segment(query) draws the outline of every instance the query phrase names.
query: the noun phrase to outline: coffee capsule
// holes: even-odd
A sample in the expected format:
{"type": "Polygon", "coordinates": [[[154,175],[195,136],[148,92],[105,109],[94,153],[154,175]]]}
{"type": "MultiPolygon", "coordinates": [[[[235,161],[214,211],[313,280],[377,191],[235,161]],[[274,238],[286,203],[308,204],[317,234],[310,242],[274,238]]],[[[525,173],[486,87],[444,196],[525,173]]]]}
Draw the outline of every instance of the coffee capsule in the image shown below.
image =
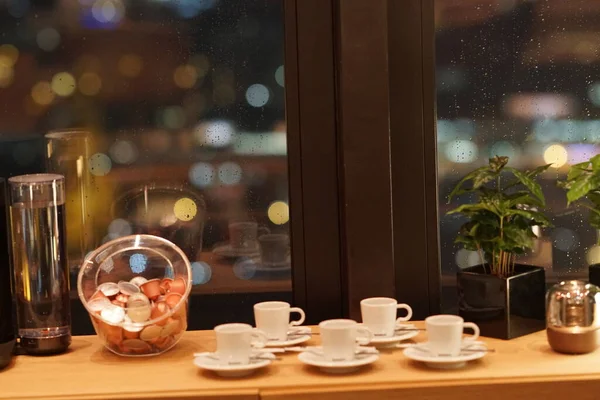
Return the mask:
{"type": "Polygon", "coordinates": [[[161,295],[160,284],[160,280],[156,279],[152,279],[142,284],[140,287],[141,290],[149,299],[154,300],[159,296],[161,295]]]}
{"type": "Polygon", "coordinates": [[[130,296],[137,293],[140,293],[140,288],[136,285],[134,283],[123,281],[122,281],[118,283],[118,287],[121,294],[128,296],[130,296]]]}
{"type": "Polygon", "coordinates": [[[132,278],[129,282],[139,287],[146,282],[147,282],[147,279],[141,276],[137,276],[137,277],[132,278]]]}
{"type": "Polygon", "coordinates": [[[120,291],[118,286],[119,285],[113,282],[107,282],[98,286],[98,290],[102,292],[105,296],[110,297],[117,295],[120,291]]]}

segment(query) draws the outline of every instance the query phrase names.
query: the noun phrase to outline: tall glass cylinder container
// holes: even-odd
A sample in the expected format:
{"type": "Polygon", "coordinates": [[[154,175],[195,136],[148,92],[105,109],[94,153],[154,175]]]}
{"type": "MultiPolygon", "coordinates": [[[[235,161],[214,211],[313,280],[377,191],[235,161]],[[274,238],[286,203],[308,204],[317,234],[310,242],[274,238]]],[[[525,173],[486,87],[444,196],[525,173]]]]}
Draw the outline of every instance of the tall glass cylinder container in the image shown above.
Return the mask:
{"type": "Polygon", "coordinates": [[[0,369],[6,366],[10,362],[15,340],[13,321],[13,304],[11,288],[10,259],[10,252],[9,250],[10,242],[8,238],[9,231],[8,222],[8,212],[6,194],[6,184],[4,179],[0,178],[0,369]]]}
{"type": "Polygon", "coordinates": [[[59,174],[65,176],[65,195],[68,206],[66,211],[67,229],[70,235],[67,239],[68,263],[75,277],[79,266],[87,253],[91,251],[96,247],[93,217],[90,207],[91,178],[89,168],[91,134],[87,130],[74,129],[52,131],[45,135],[46,143],[46,156],[47,172],[59,174]]]}
{"type": "Polygon", "coordinates": [[[9,179],[10,193],[10,216],[14,278],[14,289],[17,306],[17,327],[21,347],[31,354],[45,354],[62,352],[67,349],[71,341],[69,290],[69,279],[66,252],[65,217],[65,181],[63,175],[51,174],[20,175],[9,179]]]}

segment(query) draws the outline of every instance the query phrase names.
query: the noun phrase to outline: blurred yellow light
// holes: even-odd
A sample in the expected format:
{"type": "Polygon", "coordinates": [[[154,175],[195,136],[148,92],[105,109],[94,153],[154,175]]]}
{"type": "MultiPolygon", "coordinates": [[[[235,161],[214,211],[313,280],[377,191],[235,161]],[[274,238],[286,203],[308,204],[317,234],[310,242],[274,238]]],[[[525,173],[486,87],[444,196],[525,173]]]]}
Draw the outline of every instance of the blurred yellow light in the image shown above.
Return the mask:
{"type": "Polygon", "coordinates": [[[600,263],[600,246],[596,245],[587,250],[586,259],[588,265],[592,265],[600,263]]]}
{"type": "Polygon", "coordinates": [[[119,59],[118,65],[118,69],[121,74],[127,77],[132,78],[136,77],[140,74],[143,67],[143,61],[141,57],[135,54],[126,54],[119,59]]]}
{"type": "Polygon", "coordinates": [[[173,78],[176,85],[181,88],[187,89],[191,88],[197,83],[198,75],[195,67],[191,65],[181,65],[175,69],[173,78]]]}
{"type": "Polygon", "coordinates": [[[568,160],[568,153],[564,146],[557,144],[549,145],[544,152],[543,158],[546,163],[551,164],[553,168],[559,168],[566,164],[568,160]]]}
{"type": "Polygon", "coordinates": [[[197,212],[197,205],[192,199],[188,198],[181,198],[177,200],[174,206],[174,213],[177,218],[178,219],[185,222],[190,221],[196,216],[197,212]]]}
{"type": "Polygon", "coordinates": [[[19,50],[14,46],[9,44],[5,44],[0,46],[0,64],[7,64],[12,67],[17,61],[19,56],[19,50]]]}
{"type": "Polygon", "coordinates": [[[0,64],[0,88],[4,88],[10,86],[10,85],[13,81],[14,77],[14,69],[10,66],[0,64]]]}
{"type": "Polygon", "coordinates": [[[288,204],[282,201],[275,201],[269,206],[268,211],[268,217],[271,222],[277,225],[281,225],[287,223],[289,220],[289,208],[288,204]]]}
{"type": "Polygon", "coordinates": [[[12,59],[6,55],[0,53],[0,68],[12,68],[13,64],[14,64],[12,59]]]}
{"type": "Polygon", "coordinates": [[[63,97],[67,97],[73,94],[76,88],[76,82],[74,76],[67,72],[61,72],[54,75],[51,82],[51,87],[54,92],[58,95],[63,97]]]}
{"type": "Polygon", "coordinates": [[[31,96],[34,102],[40,105],[48,105],[52,103],[55,97],[54,93],[49,82],[45,81],[41,81],[36,83],[33,87],[31,91],[31,96]]]}
{"type": "Polygon", "coordinates": [[[86,95],[90,96],[94,96],[98,94],[102,86],[102,82],[100,77],[95,73],[88,72],[83,74],[79,79],[78,84],[80,92],[86,95]]]}

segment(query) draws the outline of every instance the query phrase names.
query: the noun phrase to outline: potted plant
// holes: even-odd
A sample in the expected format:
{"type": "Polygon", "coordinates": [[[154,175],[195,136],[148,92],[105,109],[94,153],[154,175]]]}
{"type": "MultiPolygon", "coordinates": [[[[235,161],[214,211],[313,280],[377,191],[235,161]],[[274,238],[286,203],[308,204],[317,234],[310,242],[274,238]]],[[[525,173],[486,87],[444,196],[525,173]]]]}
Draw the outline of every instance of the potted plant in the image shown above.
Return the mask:
{"type": "MultiPolygon", "coordinates": [[[[570,166],[566,181],[559,182],[559,186],[563,187],[566,191],[567,201],[567,207],[574,203],[589,209],[589,225],[596,230],[596,245],[600,244],[600,154],[592,157],[587,161],[570,166]]],[[[589,266],[589,282],[600,286],[600,264],[596,262],[589,266]]]]}
{"type": "Polygon", "coordinates": [[[482,264],[461,270],[457,275],[459,302],[459,314],[467,320],[475,322],[481,327],[481,335],[509,340],[545,328],[545,274],[543,268],[516,263],[516,257],[533,249],[537,237],[531,228],[535,226],[543,227],[551,225],[550,221],[541,211],[545,206],[545,197],[535,178],[551,165],[541,166],[531,171],[523,172],[507,166],[508,157],[497,156],[489,159],[489,164],[472,171],[460,181],[449,195],[449,202],[458,195],[469,194],[475,197],[476,203],[463,204],[447,213],[463,215],[468,219],[459,230],[456,242],[462,244],[465,249],[478,252],[482,264]]]}

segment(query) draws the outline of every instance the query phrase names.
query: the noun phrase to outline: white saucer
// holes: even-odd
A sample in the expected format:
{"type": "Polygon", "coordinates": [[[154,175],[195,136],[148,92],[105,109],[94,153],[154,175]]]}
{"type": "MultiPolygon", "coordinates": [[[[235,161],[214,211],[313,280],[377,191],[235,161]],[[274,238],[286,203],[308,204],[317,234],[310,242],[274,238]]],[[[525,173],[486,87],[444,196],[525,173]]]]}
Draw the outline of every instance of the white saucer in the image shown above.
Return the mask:
{"type": "Polygon", "coordinates": [[[259,257],[251,259],[255,266],[255,271],[260,272],[283,272],[291,270],[291,259],[289,259],[284,263],[265,263],[259,257]]]}
{"type": "Polygon", "coordinates": [[[404,332],[400,331],[396,331],[394,335],[390,337],[384,336],[374,336],[369,344],[373,345],[379,348],[389,348],[396,347],[397,343],[406,340],[410,339],[418,335],[419,331],[416,330],[416,326],[411,324],[398,324],[395,329],[415,329],[414,331],[408,330],[404,332]]]}
{"type": "Polygon", "coordinates": [[[260,257],[253,257],[251,258],[246,258],[242,260],[238,261],[237,265],[241,268],[263,273],[273,273],[286,272],[291,270],[291,261],[284,264],[280,264],[266,265],[261,261],[260,257]]]}
{"type": "Polygon", "coordinates": [[[246,249],[240,248],[234,248],[228,243],[224,243],[226,244],[221,244],[214,247],[213,252],[216,256],[227,258],[250,257],[255,257],[259,255],[259,249],[258,244],[254,247],[246,249]]]}
{"type": "Polygon", "coordinates": [[[311,331],[310,327],[298,327],[290,329],[288,333],[288,340],[284,341],[274,340],[270,340],[266,343],[265,347],[285,347],[292,346],[306,342],[312,338],[311,331]],[[290,333],[294,333],[294,335],[290,335],[290,333]]]}
{"type": "Polygon", "coordinates": [[[201,353],[194,358],[194,363],[197,367],[215,372],[218,375],[224,377],[242,377],[250,375],[256,370],[267,366],[271,364],[272,360],[266,359],[251,359],[249,364],[239,364],[229,365],[221,364],[218,360],[213,358],[215,353],[210,353],[201,353]]]}
{"type": "Polygon", "coordinates": [[[486,355],[487,348],[483,342],[477,342],[473,343],[466,343],[462,352],[457,356],[439,356],[429,352],[426,342],[406,348],[403,353],[408,358],[417,361],[423,362],[428,366],[432,368],[443,369],[454,369],[464,367],[468,361],[480,359],[486,355]],[[471,351],[479,349],[483,351],[471,351]],[[466,349],[472,350],[467,352],[466,349]]]}
{"type": "Polygon", "coordinates": [[[343,374],[353,372],[357,370],[362,366],[370,364],[378,360],[379,358],[379,354],[369,354],[357,355],[356,359],[349,361],[329,361],[324,359],[324,357],[308,350],[299,354],[298,357],[299,361],[305,364],[318,367],[324,372],[335,374],[343,374]]]}

